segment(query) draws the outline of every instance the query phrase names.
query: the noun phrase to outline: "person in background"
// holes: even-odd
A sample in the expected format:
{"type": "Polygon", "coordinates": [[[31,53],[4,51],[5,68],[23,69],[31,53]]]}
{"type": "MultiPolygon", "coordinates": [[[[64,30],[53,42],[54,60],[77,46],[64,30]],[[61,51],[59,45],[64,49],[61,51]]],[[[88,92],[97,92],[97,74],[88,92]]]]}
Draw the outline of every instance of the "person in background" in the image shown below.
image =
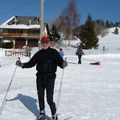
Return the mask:
{"type": "Polygon", "coordinates": [[[44,120],[45,118],[45,100],[44,102],[45,90],[46,90],[47,103],[49,104],[51,112],[52,118],[54,120],[58,120],[58,116],[56,114],[56,105],[53,99],[54,89],[56,75],[57,67],[58,66],[63,69],[68,65],[67,62],[68,61],[63,60],[63,59],[60,55],[56,49],[50,47],[50,39],[47,37],[42,37],[41,40],[41,47],[43,48],[33,55],[33,57],[28,61],[30,62],[23,63],[19,60],[16,61],[16,65],[21,67],[22,68],[30,68],[36,66],[37,74],[36,73],[37,79],[36,78],[37,91],[39,103],[40,114],[37,120],[44,120]]]}
{"type": "Polygon", "coordinates": [[[63,58],[64,58],[64,52],[62,48],[60,48],[59,51],[60,56],[63,58]]]}
{"type": "Polygon", "coordinates": [[[77,51],[76,50],[76,54],[78,57],[78,64],[81,64],[81,61],[82,55],[85,55],[83,50],[81,46],[82,45],[79,45],[77,51]]]}
{"type": "Polygon", "coordinates": [[[104,45],[103,48],[103,53],[104,53],[106,49],[104,45]]]}

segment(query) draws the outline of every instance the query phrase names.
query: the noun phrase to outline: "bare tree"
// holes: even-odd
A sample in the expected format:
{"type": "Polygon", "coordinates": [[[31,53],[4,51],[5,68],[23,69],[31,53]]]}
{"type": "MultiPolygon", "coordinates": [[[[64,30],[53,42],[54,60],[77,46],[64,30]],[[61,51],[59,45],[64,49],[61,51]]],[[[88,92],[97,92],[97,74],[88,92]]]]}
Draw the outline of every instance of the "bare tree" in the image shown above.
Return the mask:
{"type": "Polygon", "coordinates": [[[103,38],[108,32],[106,28],[106,23],[101,19],[99,19],[95,21],[94,22],[95,31],[97,35],[101,35],[103,38]]]}
{"type": "Polygon", "coordinates": [[[80,24],[80,15],[77,10],[76,5],[76,0],[71,0],[67,7],[63,10],[61,14],[56,20],[54,24],[56,24],[56,26],[57,26],[59,31],[61,32],[65,32],[63,33],[65,34],[67,39],[72,40],[73,38],[73,29],[80,24]]]}

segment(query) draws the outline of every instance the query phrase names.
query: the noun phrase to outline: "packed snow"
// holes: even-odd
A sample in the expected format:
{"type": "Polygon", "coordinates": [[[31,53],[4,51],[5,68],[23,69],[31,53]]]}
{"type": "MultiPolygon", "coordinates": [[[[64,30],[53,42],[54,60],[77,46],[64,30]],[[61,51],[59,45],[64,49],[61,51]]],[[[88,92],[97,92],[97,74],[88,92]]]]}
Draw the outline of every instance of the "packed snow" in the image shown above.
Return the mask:
{"type": "MultiPolygon", "coordinates": [[[[68,63],[68,67],[64,68],[64,73],[61,94],[58,109],[59,119],[62,120],[68,117],[72,117],[69,119],[76,120],[120,120],[120,34],[116,35],[112,34],[113,29],[111,29],[110,33],[106,36],[102,38],[99,38],[99,48],[90,50],[84,50],[85,54],[82,58],[82,64],[77,64],[78,59],[75,54],[76,48],[78,41],[71,43],[74,44],[70,47],[63,47],[68,63]],[[90,65],[91,62],[100,62],[100,65],[90,65]],[[106,48],[103,51],[103,45],[106,48]]],[[[5,108],[0,116],[0,120],[35,120],[39,113],[37,96],[36,87],[36,68],[24,69],[17,67],[10,89],[7,95],[5,108]]],[[[1,105],[7,89],[12,78],[15,68],[16,68],[15,64],[17,57],[8,57],[4,55],[4,49],[0,49],[0,105],[1,105]]],[[[57,76],[55,86],[54,100],[57,102],[58,94],[61,82],[63,70],[58,67],[57,76]]],[[[46,101],[46,114],[50,116],[50,110],[48,105],[46,101]]],[[[30,59],[26,57],[21,57],[21,62],[25,62],[30,59]]],[[[32,55],[39,49],[32,48],[32,55]]],[[[119,31],[120,33],[120,28],[119,31]]]]}

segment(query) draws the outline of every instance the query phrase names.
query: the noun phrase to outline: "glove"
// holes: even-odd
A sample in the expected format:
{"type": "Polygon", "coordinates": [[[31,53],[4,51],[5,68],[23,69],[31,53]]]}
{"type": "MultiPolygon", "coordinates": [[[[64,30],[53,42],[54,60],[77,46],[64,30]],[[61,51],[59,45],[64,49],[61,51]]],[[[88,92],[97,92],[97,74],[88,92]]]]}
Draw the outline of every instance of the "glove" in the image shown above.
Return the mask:
{"type": "Polygon", "coordinates": [[[82,54],[83,55],[85,55],[84,51],[82,54]]]}
{"type": "Polygon", "coordinates": [[[67,61],[65,59],[63,62],[63,68],[67,67],[68,65],[67,61]]]}
{"type": "Polygon", "coordinates": [[[77,51],[75,54],[76,55],[78,55],[77,51]]]}
{"type": "Polygon", "coordinates": [[[17,60],[16,63],[16,65],[22,68],[23,66],[23,62],[22,64],[20,60],[17,60]]]}

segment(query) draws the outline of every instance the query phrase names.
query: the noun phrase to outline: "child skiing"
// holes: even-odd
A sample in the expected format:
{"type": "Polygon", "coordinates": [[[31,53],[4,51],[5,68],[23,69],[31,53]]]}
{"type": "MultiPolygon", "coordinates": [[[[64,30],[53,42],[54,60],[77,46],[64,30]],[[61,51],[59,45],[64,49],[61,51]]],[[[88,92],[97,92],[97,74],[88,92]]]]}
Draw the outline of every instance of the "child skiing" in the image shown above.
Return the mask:
{"type": "Polygon", "coordinates": [[[64,58],[64,52],[62,48],[60,48],[59,51],[60,56],[63,58],[64,58]]]}

